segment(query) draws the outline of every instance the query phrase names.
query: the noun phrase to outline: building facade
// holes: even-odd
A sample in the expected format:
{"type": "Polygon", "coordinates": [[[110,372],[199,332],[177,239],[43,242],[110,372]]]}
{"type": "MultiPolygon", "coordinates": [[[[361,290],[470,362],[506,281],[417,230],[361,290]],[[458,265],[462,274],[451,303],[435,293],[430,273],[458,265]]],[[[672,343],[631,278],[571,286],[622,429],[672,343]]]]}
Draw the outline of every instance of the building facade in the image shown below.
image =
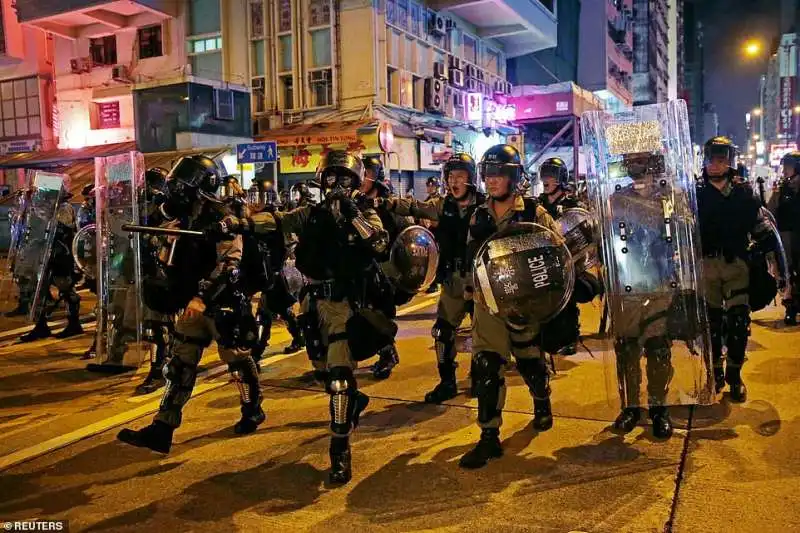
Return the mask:
{"type": "Polygon", "coordinates": [[[75,0],[59,3],[42,0],[29,0],[16,3],[20,22],[26,27],[53,38],[54,46],[52,70],[56,88],[53,110],[56,117],[58,148],[75,148],[132,141],[144,152],[157,152],[227,144],[252,138],[248,84],[247,48],[241,33],[243,15],[247,6],[245,0],[187,0],[180,2],[165,0],[118,1],[75,0]]]}
{"type": "Polygon", "coordinates": [[[633,45],[634,51],[632,85],[633,98],[635,105],[642,105],[663,102],[668,99],[669,77],[669,33],[668,29],[669,11],[668,0],[634,0],[633,9],[633,45]]]}
{"type": "Polygon", "coordinates": [[[52,104],[55,94],[53,78],[53,63],[54,39],[44,33],[19,24],[12,0],[0,0],[0,155],[55,148],[55,140],[53,127],[54,119],[52,104]]]}
{"type": "MultiPolygon", "coordinates": [[[[401,178],[412,172],[423,181],[424,171],[438,172],[437,156],[450,150],[466,150],[478,158],[487,147],[501,140],[500,134],[511,118],[505,100],[510,92],[505,60],[556,45],[557,3],[537,0],[522,3],[497,0],[482,3],[444,0],[429,4],[408,0],[343,0],[337,3],[324,0],[251,0],[247,20],[254,129],[257,139],[277,139],[281,156],[280,172],[298,180],[314,172],[321,155],[332,148],[343,147],[368,153],[393,152],[386,162],[401,178]],[[390,124],[394,137],[389,146],[378,142],[377,125],[390,124]]],[[[421,189],[410,181],[401,187],[421,189]]]]}
{"type": "Polygon", "coordinates": [[[559,0],[558,8],[557,44],[555,48],[549,48],[519,57],[508,59],[507,64],[508,80],[514,85],[544,85],[577,80],[581,34],[580,27],[582,4],[581,0],[559,0]]]}
{"type": "Polygon", "coordinates": [[[696,0],[686,0],[683,4],[683,49],[685,62],[683,88],[681,97],[687,102],[691,136],[695,143],[701,144],[705,141],[702,137],[704,130],[704,117],[703,108],[705,101],[704,81],[705,77],[704,54],[704,30],[699,15],[699,10],[696,0]]]}
{"type": "Polygon", "coordinates": [[[634,104],[631,85],[633,64],[633,35],[632,30],[633,0],[604,0],[606,1],[581,2],[578,77],[577,81],[580,86],[593,92],[604,102],[607,109],[614,111],[628,107],[634,104]]]}

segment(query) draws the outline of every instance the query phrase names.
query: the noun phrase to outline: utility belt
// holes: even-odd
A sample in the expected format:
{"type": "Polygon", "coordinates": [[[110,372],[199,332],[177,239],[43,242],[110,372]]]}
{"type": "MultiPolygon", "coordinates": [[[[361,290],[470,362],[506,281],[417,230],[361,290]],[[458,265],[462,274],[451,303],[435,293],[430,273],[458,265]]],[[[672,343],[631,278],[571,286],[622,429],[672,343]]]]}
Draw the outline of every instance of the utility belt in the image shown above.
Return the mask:
{"type": "Polygon", "coordinates": [[[305,286],[303,291],[314,299],[319,299],[328,300],[336,302],[340,302],[348,298],[351,288],[342,283],[331,279],[324,281],[314,281],[305,286]]]}

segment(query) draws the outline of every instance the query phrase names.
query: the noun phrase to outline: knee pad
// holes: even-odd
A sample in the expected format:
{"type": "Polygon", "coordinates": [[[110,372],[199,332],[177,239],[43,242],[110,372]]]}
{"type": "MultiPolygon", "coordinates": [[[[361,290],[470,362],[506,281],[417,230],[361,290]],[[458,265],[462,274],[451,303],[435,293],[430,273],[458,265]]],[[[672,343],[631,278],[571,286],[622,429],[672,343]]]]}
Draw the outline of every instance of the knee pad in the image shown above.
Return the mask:
{"type": "Polygon", "coordinates": [[[501,414],[498,407],[504,382],[502,372],[505,361],[497,352],[480,352],[473,357],[473,380],[478,401],[478,421],[483,424],[489,423],[501,414]]]}
{"type": "Polygon", "coordinates": [[[357,390],[357,385],[355,377],[352,370],[348,367],[337,366],[330,369],[326,383],[326,389],[328,393],[332,395],[339,394],[349,394],[357,390]]]}
{"type": "Polygon", "coordinates": [[[197,374],[197,366],[187,364],[177,357],[173,357],[164,367],[163,373],[166,380],[180,386],[192,386],[197,374]]]}
{"type": "Polygon", "coordinates": [[[357,390],[356,380],[351,369],[347,367],[333,367],[330,371],[326,385],[326,389],[330,396],[329,402],[332,434],[342,436],[348,436],[354,426],[355,406],[355,398],[357,390]]]}
{"type": "Polygon", "coordinates": [[[669,357],[671,344],[669,338],[662,336],[650,337],[644,343],[644,351],[649,356],[651,355],[661,357],[665,354],[669,357]]]}
{"type": "Polygon", "coordinates": [[[517,358],[516,363],[517,369],[534,397],[540,399],[546,398],[550,396],[549,380],[550,376],[546,361],[541,357],[536,358],[517,358]]]}
{"type": "Polygon", "coordinates": [[[431,330],[431,334],[435,341],[444,342],[454,342],[456,337],[456,330],[452,325],[442,318],[437,318],[431,330]]]}

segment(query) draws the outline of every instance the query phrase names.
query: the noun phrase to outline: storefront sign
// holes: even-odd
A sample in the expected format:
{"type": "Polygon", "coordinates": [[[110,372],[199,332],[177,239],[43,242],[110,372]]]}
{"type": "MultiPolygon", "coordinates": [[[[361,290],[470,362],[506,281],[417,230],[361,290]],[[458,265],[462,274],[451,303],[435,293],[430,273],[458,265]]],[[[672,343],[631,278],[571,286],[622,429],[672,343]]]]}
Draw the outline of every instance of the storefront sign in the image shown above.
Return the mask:
{"type": "Polygon", "coordinates": [[[4,155],[36,151],[41,148],[41,139],[27,139],[25,140],[17,140],[0,142],[0,155],[4,155]]]}
{"type": "Polygon", "coordinates": [[[780,111],[779,132],[785,134],[793,134],[793,105],[795,82],[796,77],[782,77],[780,86],[779,99],[780,111]]]}
{"type": "Polygon", "coordinates": [[[347,145],[358,142],[360,137],[354,130],[354,132],[310,134],[283,136],[278,136],[273,138],[278,142],[279,147],[295,146],[296,147],[312,145],[347,145]]]}
{"type": "Polygon", "coordinates": [[[120,105],[119,101],[109,102],[97,103],[98,129],[120,128],[120,105]]]}
{"type": "MultiPolygon", "coordinates": [[[[280,168],[281,173],[315,173],[323,155],[334,149],[342,149],[358,153],[367,154],[380,153],[377,133],[365,134],[367,135],[356,136],[354,140],[344,142],[340,141],[327,143],[297,145],[284,143],[279,140],[280,168]]],[[[313,139],[313,137],[302,137],[306,138],[313,139]]]]}
{"type": "Polygon", "coordinates": [[[776,145],[772,145],[770,152],[770,166],[774,168],[780,166],[780,161],[784,155],[797,149],[797,143],[787,143],[789,144],[776,145]]]}
{"type": "Polygon", "coordinates": [[[467,121],[481,121],[483,118],[483,101],[484,97],[483,93],[467,93],[467,121]]]}
{"type": "Polygon", "coordinates": [[[421,170],[432,170],[437,171],[441,169],[441,164],[448,159],[453,152],[452,149],[441,143],[433,143],[425,141],[420,141],[419,146],[420,163],[419,166],[421,170]]]}

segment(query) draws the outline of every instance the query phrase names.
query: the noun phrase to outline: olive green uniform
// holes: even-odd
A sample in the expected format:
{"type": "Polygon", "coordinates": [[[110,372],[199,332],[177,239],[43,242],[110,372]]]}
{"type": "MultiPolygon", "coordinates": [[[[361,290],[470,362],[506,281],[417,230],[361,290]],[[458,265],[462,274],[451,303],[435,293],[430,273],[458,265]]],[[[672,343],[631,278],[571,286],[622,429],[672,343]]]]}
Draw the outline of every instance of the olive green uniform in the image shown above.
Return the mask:
{"type": "MultiPolygon", "coordinates": [[[[540,329],[539,323],[530,323],[522,327],[510,327],[503,319],[491,314],[486,306],[481,301],[476,300],[472,337],[472,346],[473,358],[484,352],[499,354],[503,359],[512,354],[520,366],[522,360],[536,360],[542,357],[541,351],[535,343],[540,329]]],[[[504,377],[504,367],[500,366],[492,369],[500,383],[500,387],[496,405],[491,416],[479,416],[478,425],[482,428],[499,428],[502,423],[502,410],[505,402],[506,388],[504,377]]],[[[487,207],[496,225],[498,231],[502,231],[518,218],[525,209],[523,198],[515,194],[514,204],[506,213],[498,217],[494,207],[496,202],[492,199],[487,200],[487,207]]],[[[548,213],[541,205],[537,205],[534,222],[550,230],[557,235],[561,235],[559,227],[548,213]]],[[[470,225],[475,224],[475,214],[470,225]]],[[[546,392],[549,398],[549,387],[546,392]]],[[[535,394],[534,399],[541,395],[535,394]]]]}

